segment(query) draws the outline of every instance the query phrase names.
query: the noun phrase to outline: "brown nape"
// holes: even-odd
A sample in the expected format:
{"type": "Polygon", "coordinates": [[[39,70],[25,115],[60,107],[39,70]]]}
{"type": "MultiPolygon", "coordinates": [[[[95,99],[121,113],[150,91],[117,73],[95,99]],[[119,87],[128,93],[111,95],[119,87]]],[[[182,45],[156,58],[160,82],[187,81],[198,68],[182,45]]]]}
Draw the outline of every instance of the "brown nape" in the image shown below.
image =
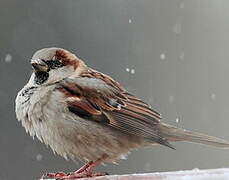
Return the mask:
{"type": "Polygon", "coordinates": [[[57,50],[56,49],[56,53],[55,55],[57,59],[61,59],[63,64],[66,66],[67,65],[73,66],[75,70],[76,68],[77,70],[77,68],[79,65],[79,59],[73,54],[65,50],[61,49],[57,50]]]}

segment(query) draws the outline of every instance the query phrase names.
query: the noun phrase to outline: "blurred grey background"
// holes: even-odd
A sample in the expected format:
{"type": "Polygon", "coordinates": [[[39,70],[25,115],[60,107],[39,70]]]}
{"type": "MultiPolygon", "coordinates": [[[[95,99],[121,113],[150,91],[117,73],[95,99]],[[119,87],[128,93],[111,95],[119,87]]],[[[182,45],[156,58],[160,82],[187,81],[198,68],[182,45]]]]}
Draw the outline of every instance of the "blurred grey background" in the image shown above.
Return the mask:
{"type": "MultiPolygon", "coordinates": [[[[47,1],[15,0],[0,0],[0,90],[0,180],[7,180],[15,179],[20,180],[29,180],[39,178],[44,172],[72,171],[80,167],[82,163],[67,162],[62,158],[53,154],[45,145],[40,143],[37,139],[33,140],[25,131],[15,117],[14,106],[14,100],[17,93],[27,81],[31,72],[31,68],[29,62],[32,55],[38,49],[51,46],[62,47],[74,52],[88,64],[98,70],[108,74],[117,80],[131,92],[137,95],[149,103],[157,110],[162,113],[165,122],[185,128],[224,138],[229,140],[229,86],[228,82],[229,64],[229,0],[223,0],[125,0],[73,0],[63,1],[51,0],[47,1]]],[[[218,149],[194,144],[182,143],[175,143],[176,151],[160,146],[142,149],[134,152],[128,156],[128,160],[121,161],[119,165],[108,165],[97,169],[112,174],[181,170],[197,168],[212,168],[229,167],[229,150],[218,149]]]]}

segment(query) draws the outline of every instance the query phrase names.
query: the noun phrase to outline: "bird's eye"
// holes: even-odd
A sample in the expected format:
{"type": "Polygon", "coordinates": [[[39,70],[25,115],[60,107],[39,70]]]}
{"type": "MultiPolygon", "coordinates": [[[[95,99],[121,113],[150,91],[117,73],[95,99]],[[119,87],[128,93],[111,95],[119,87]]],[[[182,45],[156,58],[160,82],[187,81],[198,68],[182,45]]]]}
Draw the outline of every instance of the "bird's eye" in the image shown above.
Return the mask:
{"type": "Polygon", "coordinates": [[[56,69],[64,66],[64,64],[58,60],[56,59],[52,60],[51,60],[44,62],[47,64],[50,69],[56,69]]]}

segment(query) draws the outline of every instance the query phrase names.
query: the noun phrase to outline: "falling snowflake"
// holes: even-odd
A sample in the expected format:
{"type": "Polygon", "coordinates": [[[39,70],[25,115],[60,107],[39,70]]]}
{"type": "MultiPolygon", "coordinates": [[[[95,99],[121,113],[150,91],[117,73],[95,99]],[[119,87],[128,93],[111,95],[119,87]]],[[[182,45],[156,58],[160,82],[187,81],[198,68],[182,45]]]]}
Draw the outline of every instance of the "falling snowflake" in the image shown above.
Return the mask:
{"type": "Polygon", "coordinates": [[[130,73],[133,74],[135,74],[135,69],[131,69],[130,73]]]}
{"type": "Polygon", "coordinates": [[[11,63],[12,61],[12,55],[8,54],[5,56],[5,62],[7,63],[11,63]]]}
{"type": "Polygon", "coordinates": [[[179,56],[180,61],[181,60],[184,60],[184,56],[185,56],[184,52],[181,52],[179,56]]]}
{"type": "Polygon", "coordinates": [[[160,58],[161,60],[165,60],[166,58],[165,54],[161,53],[163,54],[160,54],[160,58]]]}
{"type": "Polygon", "coordinates": [[[130,18],[128,22],[131,23],[132,23],[132,20],[130,18]]]}
{"type": "Polygon", "coordinates": [[[179,123],[179,118],[176,118],[176,123],[179,123]]]}
{"type": "Polygon", "coordinates": [[[184,2],[181,2],[179,5],[179,6],[182,10],[185,6],[184,2]]]}
{"type": "Polygon", "coordinates": [[[154,104],[155,100],[154,97],[150,97],[149,99],[149,103],[152,104],[154,104]]]}
{"type": "Polygon", "coordinates": [[[214,100],[216,99],[216,95],[214,94],[215,93],[211,94],[211,99],[214,100]]]}
{"type": "Polygon", "coordinates": [[[128,68],[126,68],[126,72],[130,72],[130,69],[128,68]]]}
{"type": "Polygon", "coordinates": [[[146,163],[143,168],[145,172],[146,171],[150,171],[151,169],[151,164],[150,163],[146,163]]]}
{"type": "Polygon", "coordinates": [[[174,25],[173,28],[173,32],[177,34],[180,34],[182,29],[181,24],[178,23],[174,25]]]}
{"type": "Polygon", "coordinates": [[[41,154],[37,154],[36,156],[36,160],[39,161],[40,161],[44,158],[43,157],[41,154]]]}
{"type": "Polygon", "coordinates": [[[174,102],[175,98],[175,97],[171,95],[170,97],[169,95],[169,103],[173,104],[172,103],[174,102]]]}

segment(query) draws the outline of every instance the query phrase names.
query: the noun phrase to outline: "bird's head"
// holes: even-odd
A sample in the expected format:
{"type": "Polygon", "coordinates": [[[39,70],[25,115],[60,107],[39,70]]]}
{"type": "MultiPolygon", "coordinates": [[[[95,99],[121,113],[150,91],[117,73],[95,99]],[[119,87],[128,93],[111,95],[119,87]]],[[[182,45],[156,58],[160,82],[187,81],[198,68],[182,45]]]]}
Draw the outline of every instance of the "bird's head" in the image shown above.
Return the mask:
{"type": "Polygon", "coordinates": [[[64,49],[60,48],[43,48],[45,49],[38,50],[33,56],[31,60],[31,64],[33,68],[33,73],[30,79],[30,83],[32,83],[36,85],[51,84],[58,82],[65,78],[73,75],[77,76],[86,65],[80,59],[70,52],[64,49]]]}

